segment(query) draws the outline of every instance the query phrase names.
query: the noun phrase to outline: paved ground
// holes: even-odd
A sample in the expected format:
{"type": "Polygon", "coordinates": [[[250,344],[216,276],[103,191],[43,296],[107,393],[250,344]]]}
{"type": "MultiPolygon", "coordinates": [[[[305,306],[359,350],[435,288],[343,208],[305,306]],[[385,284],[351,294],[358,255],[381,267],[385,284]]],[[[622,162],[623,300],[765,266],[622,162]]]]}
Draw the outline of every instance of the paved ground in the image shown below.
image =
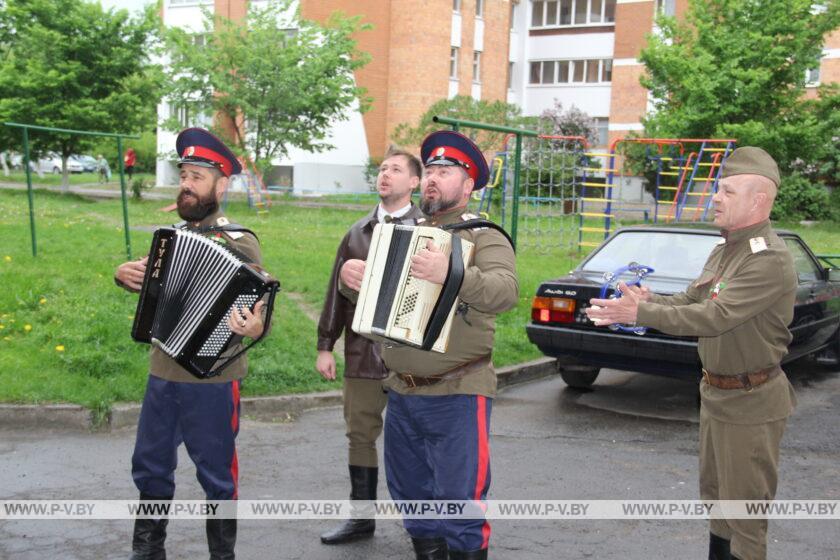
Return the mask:
{"type": "MultiPolygon", "coordinates": [[[[697,434],[694,387],[689,384],[608,370],[590,393],[571,391],[556,377],[512,388],[495,401],[492,422],[493,480],[490,498],[505,499],[697,499],[697,434]]],[[[18,432],[9,426],[0,427],[0,499],[87,499],[134,498],[136,494],[128,473],[134,434],[131,428],[103,434],[53,431],[18,432]]],[[[347,492],[344,439],[340,408],[309,411],[290,423],[273,424],[244,420],[240,436],[241,496],[254,499],[345,499],[347,492]]],[[[577,521],[569,522],[495,521],[491,543],[492,559],[705,559],[707,533],[704,521],[577,521]]],[[[804,363],[790,372],[801,402],[783,441],[779,499],[840,499],[840,441],[836,435],[840,419],[840,372],[804,363]]],[[[374,540],[338,548],[321,546],[317,536],[332,522],[301,521],[297,522],[242,522],[237,550],[241,559],[301,559],[314,560],[412,558],[409,542],[397,521],[381,522],[374,540]]],[[[128,558],[131,521],[76,522],[22,521],[0,524],[0,558],[18,560],[128,558]]],[[[839,560],[840,525],[836,522],[784,521],[770,523],[770,560],[839,560]]],[[[169,559],[206,558],[201,522],[177,521],[170,523],[169,559]]],[[[178,497],[200,499],[202,495],[189,459],[182,453],[178,497]]],[[[379,493],[387,495],[383,481],[379,493]]]]}

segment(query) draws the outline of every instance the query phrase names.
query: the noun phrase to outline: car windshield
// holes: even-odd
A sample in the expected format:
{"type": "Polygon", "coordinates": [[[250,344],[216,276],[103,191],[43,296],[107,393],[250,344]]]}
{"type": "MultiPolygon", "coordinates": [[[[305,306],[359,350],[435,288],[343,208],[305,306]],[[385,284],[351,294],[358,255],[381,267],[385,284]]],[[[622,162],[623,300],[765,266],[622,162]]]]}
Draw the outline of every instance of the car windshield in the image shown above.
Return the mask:
{"type": "Polygon", "coordinates": [[[591,258],[581,265],[580,270],[602,273],[615,270],[633,262],[652,267],[656,276],[693,279],[699,276],[706,260],[713,247],[720,241],[720,237],[715,235],[676,232],[670,231],[627,231],[618,234],[598,250],[591,258]]]}

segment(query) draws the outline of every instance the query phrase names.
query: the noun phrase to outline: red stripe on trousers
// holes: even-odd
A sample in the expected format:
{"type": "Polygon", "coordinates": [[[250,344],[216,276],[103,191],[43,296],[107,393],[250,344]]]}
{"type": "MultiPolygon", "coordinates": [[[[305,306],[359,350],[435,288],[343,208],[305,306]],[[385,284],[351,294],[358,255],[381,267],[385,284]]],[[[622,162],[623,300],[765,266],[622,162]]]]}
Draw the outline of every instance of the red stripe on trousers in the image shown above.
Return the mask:
{"type": "MultiPolygon", "coordinates": [[[[239,380],[233,380],[232,385],[233,411],[231,422],[232,433],[235,435],[238,429],[239,411],[240,401],[239,384],[239,380]]],[[[230,469],[234,487],[233,499],[238,499],[238,458],[235,445],[235,436],[234,438],[234,448],[232,461],[230,469]]]]}
{"type": "MultiPolygon", "coordinates": [[[[486,416],[486,397],[478,395],[477,400],[478,462],[478,468],[476,486],[474,496],[474,500],[481,500],[483,491],[486,484],[489,464],[489,447],[486,416]]],[[[485,521],[482,530],[483,539],[482,550],[488,547],[491,530],[489,522],[485,521]]]]}

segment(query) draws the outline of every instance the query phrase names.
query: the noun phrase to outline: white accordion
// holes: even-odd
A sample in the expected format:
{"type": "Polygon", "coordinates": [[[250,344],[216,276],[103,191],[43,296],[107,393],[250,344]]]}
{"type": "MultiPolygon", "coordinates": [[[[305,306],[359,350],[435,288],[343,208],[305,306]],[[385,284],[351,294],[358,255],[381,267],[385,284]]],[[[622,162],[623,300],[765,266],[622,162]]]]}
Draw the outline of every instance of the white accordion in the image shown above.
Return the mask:
{"type": "Polygon", "coordinates": [[[352,327],[355,332],[370,339],[388,342],[395,342],[441,353],[446,352],[451,326],[458,303],[457,295],[473,251],[474,244],[439,228],[388,224],[378,224],[374,229],[352,327]],[[430,239],[450,259],[449,273],[443,285],[416,278],[410,274],[411,257],[426,247],[430,239]]]}

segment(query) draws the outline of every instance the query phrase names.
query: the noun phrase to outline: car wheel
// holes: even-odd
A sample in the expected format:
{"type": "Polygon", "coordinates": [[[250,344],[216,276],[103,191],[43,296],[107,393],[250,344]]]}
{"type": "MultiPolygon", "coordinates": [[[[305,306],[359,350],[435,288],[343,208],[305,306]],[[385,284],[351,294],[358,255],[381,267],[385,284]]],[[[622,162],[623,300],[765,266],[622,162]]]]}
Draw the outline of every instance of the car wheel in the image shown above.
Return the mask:
{"type": "Polygon", "coordinates": [[[823,365],[834,366],[840,365],[840,327],[834,336],[834,343],[815,356],[816,362],[823,365]]]}
{"type": "Polygon", "coordinates": [[[558,370],[564,382],[570,387],[577,389],[583,389],[590,388],[597,378],[600,372],[600,368],[582,365],[560,365],[558,362],[558,370]]]}

